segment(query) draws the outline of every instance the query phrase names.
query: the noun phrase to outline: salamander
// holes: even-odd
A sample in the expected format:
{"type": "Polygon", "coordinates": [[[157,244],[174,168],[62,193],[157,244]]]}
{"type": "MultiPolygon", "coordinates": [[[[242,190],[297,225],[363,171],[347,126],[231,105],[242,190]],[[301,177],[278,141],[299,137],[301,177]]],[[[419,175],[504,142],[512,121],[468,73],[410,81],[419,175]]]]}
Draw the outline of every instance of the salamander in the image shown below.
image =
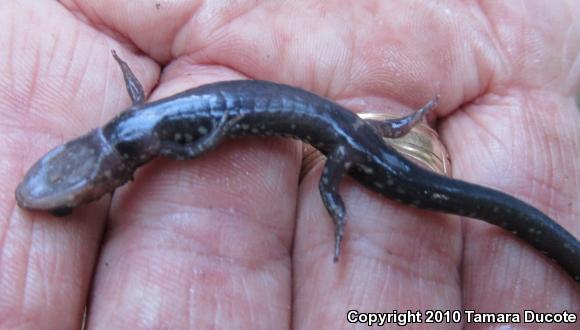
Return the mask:
{"type": "Polygon", "coordinates": [[[249,135],[274,136],[299,139],[315,147],[327,157],[319,183],[319,189],[322,200],[335,225],[334,260],[338,258],[345,225],[345,205],[338,191],[341,179],[348,174],[370,189],[396,201],[419,208],[474,218],[499,226],[511,232],[554,260],[577,281],[580,282],[580,242],[560,225],[536,208],[503,192],[440,175],[412,163],[384,142],[382,137],[398,137],[407,133],[427,112],[436,107],[437,97],[431,100],[419,110],[408,116],[385,121],[363,120],[354,113],[334,102],[305,90],[273,82],[253,80],[227,81],[204,85],[147,104],[142,86],[127,64],[113,52],[113,56],[122,70],[128,92],[133,104],[105,125],[55,148],[34,164],[16,189],[15,196],[19,206],[26,209],[50,211],[62,215],[69,213],[74,207],[97,199],[129,181],[138,168],[159,155],[177,159],[191,159],[215,147],[225,139],[249,135]]]}

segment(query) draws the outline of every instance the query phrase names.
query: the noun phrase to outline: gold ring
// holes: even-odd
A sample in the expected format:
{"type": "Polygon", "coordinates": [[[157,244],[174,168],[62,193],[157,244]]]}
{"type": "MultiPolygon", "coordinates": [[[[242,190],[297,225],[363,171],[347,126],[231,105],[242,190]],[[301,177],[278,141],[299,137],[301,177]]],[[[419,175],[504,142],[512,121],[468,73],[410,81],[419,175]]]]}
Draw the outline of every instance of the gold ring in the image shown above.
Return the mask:
{"type": "MultiPolygon", "coordinates": [[[[413,127],[407,134],[402,137],[396,139],[383,137],[384,141],[405,157],[416,164],[430,170],[446,176],[451,176],[451,169],[449,155],[437,132],[430,127],[424,122],[420,122],[413,127]]],[[[301,176],[309,171],[318,161],[321,155],[315,148],[305,144],[301,176]]],[[[358,113],[359,117],[366,120],[370,119],[382,121],[382,120],[397,118],[399,117],[384,114],[374,113],[358,113]]]]}

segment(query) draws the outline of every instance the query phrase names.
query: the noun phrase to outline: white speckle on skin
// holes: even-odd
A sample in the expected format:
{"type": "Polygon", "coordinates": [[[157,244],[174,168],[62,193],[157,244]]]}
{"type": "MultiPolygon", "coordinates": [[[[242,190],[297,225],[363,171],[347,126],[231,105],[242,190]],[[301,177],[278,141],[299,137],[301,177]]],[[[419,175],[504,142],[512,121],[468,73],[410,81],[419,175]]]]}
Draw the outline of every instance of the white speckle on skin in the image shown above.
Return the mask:
{"type": "Polygon", "coordinates": [[[439,200],[449,200],[449,197],[443,194],[438,193],[434,193],[431,195],[432,199],[439,200]]]}
{"type": "Polygon", "coordinates": [[[179,141],[180,141],[182,137],[181,133],[175,133],[174,136],[174,141],[178,142],[179,141]]]}
{"type": "Polygon", "coordinates": [[[513,233],[511,234],[518,235],[518,231],[515,230],[511,232],[513,233]]]}
{"type": "Polygon", "coordinates": [[[207,127],[203,126],[199,126],[198,128],[198,132],[203,135],[205,135],[208,131],[207,127]]]}
{"type": "Polygon", "coordinates": [[[449,200],[450,198],[446,195],[438,193],[433,193],[432,195],[431,193],[431,198],[435,200],[449,200]]]}
{"type": "Polygon", "coordinates": [[[329,181],[327,177],[325,176],[324,175],[321,179],[322,183],[326,185],[330,182],[329,181]]]}
{"type": "Polygon", "coordinates": [[[247,124],[241,124],[240,126],[242,130],[248,130],[250,126],[247,124]]]}
{"type": "Polygon", "coordinates": [[[193,140],[193,136],[191,134],[187,133],[185,135],[185,139],[187,142],[191,142],[193,140]]]}
{"type": "Polygon", "coordinates": [[[290,127],[293,131],[294,130],[296,129],[296,124],[291,124],[290,127]]]}
{"type": "Polygon", "coordinates": [[[372,174],[374,173],[373,169],[365,165],[361,165],[363,164],[359,165],[359,168],[364,172],[367,174],[372,174]]]}
{"type": "Polygon", "coordinates": [[[111,179],[112,177],[112,171],[110,170],[106,170],[104,171],[104,175],[107,179],[111,179]]]}
{"type": "Polygon", "coordinates": [[[498,206],[494,206],[492,210],[493,213],[497,213],[499,211],[499,207],[498,206]]]}
{"type": "Polygon", "coordinates": [[[384,187],[385,186],[381,183],[376,181],[372,183],[374,184],[374,186],[380,189],[383,189],[384,187]]]}
{"type": "Polygon", "coordinates": [[[251,131],[252,133],[256,134],[260,131],[256,128],[252,128],[251,131]]]}

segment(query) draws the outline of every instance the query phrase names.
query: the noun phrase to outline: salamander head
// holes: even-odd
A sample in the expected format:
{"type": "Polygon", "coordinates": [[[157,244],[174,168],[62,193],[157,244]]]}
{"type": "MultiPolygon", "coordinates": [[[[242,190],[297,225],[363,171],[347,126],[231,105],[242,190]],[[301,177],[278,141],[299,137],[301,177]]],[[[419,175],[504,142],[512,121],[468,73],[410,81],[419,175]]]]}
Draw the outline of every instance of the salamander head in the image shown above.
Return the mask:
{"type": "Polygon", "coordinates": [[[132,169],[125,166],[120,156],[103,137],[100,130],[95,130],[85,135],[79,137],[53,149],[33,165],[17,188],[15,193],[17,202],[20,207],[33,210],[51,211],[56,215],[62,215],[68,213],[74,206],[94,200],[111,191],[131,178],[132,169]]]}

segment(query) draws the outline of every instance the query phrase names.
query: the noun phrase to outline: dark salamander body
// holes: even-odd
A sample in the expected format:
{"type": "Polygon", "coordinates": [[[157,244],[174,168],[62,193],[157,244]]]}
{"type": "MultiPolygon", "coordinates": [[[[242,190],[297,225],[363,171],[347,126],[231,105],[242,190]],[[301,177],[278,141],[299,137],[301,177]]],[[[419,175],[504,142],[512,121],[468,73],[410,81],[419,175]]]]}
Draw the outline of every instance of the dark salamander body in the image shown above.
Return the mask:
{"type": "Polygon", "coordinates": [[[155,102],[143,103],[145,96],[139,83],[125,63],[114,54],[122,69],[134,105],[104,126],[54,149],[38,161],[28,172],[16,192],[17,203],[24,208],[65,213],[75,206],[94,200],[130,180],[136,169],[153,158],[162,155],[178,159],[189,159],[215,147],[224,139],[247,135],[281,136],[299,139],[314,146],[327,156],[319,187],[322,199],[336,226],[335,258],[337,258],[344,227],[345,207],[338,193],[338,186],[343,176],[347,173],[369,188],[397,201],[420,208],[476,218],[496,225],[510,231],[559,263],[576,281],[580,281],[580,242],[572,235],[542,212],[518,199],[498,191],[439,175],[424,169],[407,160],[383,142],[380,134],[392,137],[404,135],[427,111],[436,106],[436,99],[430,102],[415,114],[396,120],[381,122],[366,121],[336,103],[301,89],[265,81],[228,81],[201,86],[155,102]]]}

